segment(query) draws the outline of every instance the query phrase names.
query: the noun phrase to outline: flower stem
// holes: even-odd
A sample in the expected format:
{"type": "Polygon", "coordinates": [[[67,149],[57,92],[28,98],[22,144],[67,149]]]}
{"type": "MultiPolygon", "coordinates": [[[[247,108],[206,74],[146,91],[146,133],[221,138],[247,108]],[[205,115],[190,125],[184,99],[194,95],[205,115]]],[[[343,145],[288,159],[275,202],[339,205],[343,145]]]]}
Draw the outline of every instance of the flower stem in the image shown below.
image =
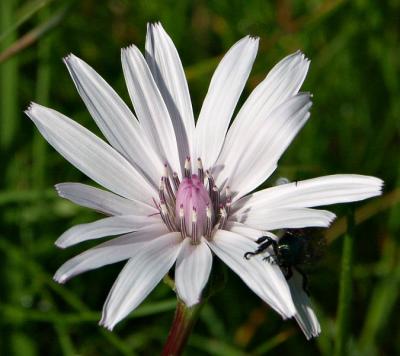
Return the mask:
{"type": "Polygon", "coordinates": [[[174,318],[170,331],[162,352],[162,356],[176,356],[181,355],[185,347],[193,327],[199,315],[203,303],[200,303],[190,308],[186,307],[186,306],[182,301],[178,300],[174,318]]]}
{"type": "Polygon", "coordinates": [[[347,232],[344,237],[341,267],[340,285],[337,321],[334,356],[341,356],[346,354],[346,349],[348,337],[349,323],[351,322],[350,317],[351,309],[350,311],[352,296],[352,276],[353,254],[354,237],[353,233],[354,223],[354,213],[352,210],[347,217],[347,232]]]}

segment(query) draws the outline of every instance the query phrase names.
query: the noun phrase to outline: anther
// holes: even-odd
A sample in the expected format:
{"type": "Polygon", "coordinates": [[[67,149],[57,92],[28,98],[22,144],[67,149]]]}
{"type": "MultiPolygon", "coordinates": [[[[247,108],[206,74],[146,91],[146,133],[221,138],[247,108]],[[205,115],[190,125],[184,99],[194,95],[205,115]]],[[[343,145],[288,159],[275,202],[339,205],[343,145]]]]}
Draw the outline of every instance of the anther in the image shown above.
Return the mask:
{"type": "Polygon", "coordinates": [[[166,163],[164,163],[164,170],[163,177],[168,177],[169,173],[168,175],[168,164],[166,163]]]}
{"type": "Polygon", "coordinates": [[[190,157],[186,157],[184,168],[184,175],[186,178],[190,178],[191,176],[191,166],[190,157]]]}
{"type": "Polygon", "coordinates": [[[204,182],[204,171],[201,158],[198,158],[197,160],[198,174],[199,179],[203,184],[204,182]]]}

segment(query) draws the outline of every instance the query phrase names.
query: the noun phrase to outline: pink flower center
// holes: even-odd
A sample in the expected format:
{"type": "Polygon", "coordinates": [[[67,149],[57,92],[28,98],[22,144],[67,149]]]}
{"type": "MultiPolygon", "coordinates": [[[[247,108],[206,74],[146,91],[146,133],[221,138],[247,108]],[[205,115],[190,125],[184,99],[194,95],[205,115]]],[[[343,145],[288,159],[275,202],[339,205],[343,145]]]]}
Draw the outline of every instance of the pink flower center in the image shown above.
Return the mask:
{"type": "Polygon", "coordinates": [[[198,174],[192,174],[190,160],[188,157],[185,163],[184,175],[181,182],[175,171],[172,176],[168,174],[167,165],[165,171],[165,175],[161,177],[159,192],[159,199],[153,199],[162,220],[170,231],[175,231],[180,232],[183,239],[190,238],[193,244],[199,244],[202,236],[211,240],[215,229],[223,228],[229,214],[231,201],[231,197],[229,188],[226,189],[225,195],[223,201],[221,201],[220,191],[215,184],[212,176],[207,172],[203,171],[201,160],[198,158],[198,174]]]}
{"type": "Polygon", "coordinates": [[[193,174],[191,177],[183,179],[179,186],[176,196],[176,222],[179,227],[180,223],[180,217],[183,211],[184,220],[187,234],[191,236],[193,235],[192,227],[194,221],[198,228],[196,233],[200,236],[204,234],[207,220],[207,209],[213,210],[212,203],[209,194],[204,185],[199,179],[197,175],[193,174]]]}

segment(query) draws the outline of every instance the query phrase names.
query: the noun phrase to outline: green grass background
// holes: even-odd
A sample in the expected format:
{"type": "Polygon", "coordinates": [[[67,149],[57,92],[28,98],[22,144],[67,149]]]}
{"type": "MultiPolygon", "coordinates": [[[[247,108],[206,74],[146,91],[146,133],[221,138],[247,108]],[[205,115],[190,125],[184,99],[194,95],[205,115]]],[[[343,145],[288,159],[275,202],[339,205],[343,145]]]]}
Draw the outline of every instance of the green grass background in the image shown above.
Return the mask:
{"type": "Polygon", "coordinates": [[[400,4],[398,0],[377,1],[313,0],[240,1],[236,0],[188,1],[106,0],[102,1],[0,0],[0,7],[0,287],[0,354],[21,356],[42,355],[157,355],[166,338],[175,307],[175,294],[164,284],[160,284],[145,302],[111,333],[97,326],[103,301],[123,264],[113,265],[79,276],[63,286],[52,282],[52,274],[65,261],[91,244],[60,250],[52,244],[62,232],[74,224],[93,221],[99,215],[58,198],[52,188],[57,182],[72,181],[88,182],[87,178],[69,164],[46,143],[23,112],[31,100],[58,110],[99,133],[78,95],[61,59],[71,51],[91,64],[124,98],[128,99],[120,64],[120,48],[133,43],[144,49],[146,22],[160,20],[172,37],[180,53],[188,78],[194,109],[198,113],[214,69],[220,58],[234,42],[249,33],[261,37],[259,53],[242,99],[249,93],[279,59],[300,48],[311,60],[311,68],[303,89],[314,93],[311,119],[281,160],[276,176],[285,176],[293,180],[334,173],[357,173],[377,176],[385,180],[384,196],[351,205],[356,217],[356,224],[346,248],[345,264],[353,254],[350,272],[342,278],[351,286],[351,293],[345,292],[339,308],[340,273],[347,207],[339,206],[332,208],[340,217],[326,233],[329,243],[325,258],[310,276],[312,299],[322,326],[322,336],[308,343],[294,321],[283,321],[259,299],[229,270],[224,288],[212,298],[202,311],[187,348],[186,355],[260,355],[278,352],[285,355],[400,355],[399,301],[400,281],[400,229],[399,188],[400,64],[399,60],[400,4]]]}

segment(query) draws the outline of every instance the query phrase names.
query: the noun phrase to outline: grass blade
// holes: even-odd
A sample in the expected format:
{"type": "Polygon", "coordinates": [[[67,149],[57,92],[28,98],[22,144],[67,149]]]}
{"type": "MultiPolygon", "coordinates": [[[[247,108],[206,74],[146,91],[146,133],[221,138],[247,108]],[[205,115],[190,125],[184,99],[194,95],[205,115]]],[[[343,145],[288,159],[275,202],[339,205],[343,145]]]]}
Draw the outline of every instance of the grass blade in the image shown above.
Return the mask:
{"type": "Polygon", "coordinates": [[[38,26],[19,39],[10,46],[0,53],[0,63],[1,63],[14,56],[37,41],[54,28],[63,20],[67,13],[67,6],[57,13],[44,23],[38,26]]]}
{"type": "Polygon", "coordinates": [[[350,315],[350,311],[352,296],[352,276],[353,254],[354,235],[353,237],[354,217],[353,212],[351,212],[348,217],[348,231],[344,237],[341,267],[340,283],[339,298],[337,323],[336,328],[336,333],[334,355],[339,356],[346,355],[346,350],[349,332],[349,324],[351,320],[350,315]]]}
{"type": "Polygon", "coordinates": [[[33,17],[37,12],[54,0],[37,0],[28,3],[20,10],[19,10],[15,19],[12,23],[10,23],[9,27],[2,29],[0,36],[0,43],[27,21],[33,17]]]}
{"type": "MultiPolygon", "coordinates": [[[[0,113],[2,125],[0,132],[0,145],[2,149],[8,149],[13,141],[17,127],[18,117],[17,113],[18,103],[17,96],[18,84],[18,63],[16,57],[14,59],[0,66],[0,113]]],[[[16,0],[6,0],[4,1],[0,1],[0,31],[8,27],[13,23],[16,4],[16,0]]],[[[14,41],[16,38],[14,33],[0,48],[4,48],[14,41]]]]}

